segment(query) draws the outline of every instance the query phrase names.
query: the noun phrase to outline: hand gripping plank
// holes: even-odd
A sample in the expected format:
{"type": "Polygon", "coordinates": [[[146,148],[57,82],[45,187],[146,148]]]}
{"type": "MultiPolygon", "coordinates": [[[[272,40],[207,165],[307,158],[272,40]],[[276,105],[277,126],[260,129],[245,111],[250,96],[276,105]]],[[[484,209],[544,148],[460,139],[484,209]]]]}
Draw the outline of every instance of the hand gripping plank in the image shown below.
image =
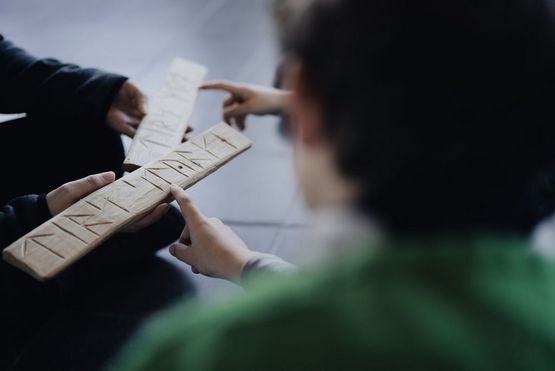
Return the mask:
{"type": "Polygon", "coordinates": [[[172,62],[164,83],[161,89],[150,103],[148,113],[142,121],[134,138],[122,167],[126,171],[133,171],[146,164],[159,159],[181,142],[194,107],[199,86],[207,72],[205,67],[186,60],[177,58],[172,62]]]}
{"type": "Polygon", "coordinates": [[[127,175],[86,197],[16,241],[3,251],[4,260],[23,270],[39,280],[50,279],[88,253],[120,229],[145,215],[168,197],[170,184],[176,184],[186,189],[210,174],[251,146],[251,142],[244,136],[226,124],[220,123],[194,139],[182,144],[161,159],[139,169],[127,175]]]}

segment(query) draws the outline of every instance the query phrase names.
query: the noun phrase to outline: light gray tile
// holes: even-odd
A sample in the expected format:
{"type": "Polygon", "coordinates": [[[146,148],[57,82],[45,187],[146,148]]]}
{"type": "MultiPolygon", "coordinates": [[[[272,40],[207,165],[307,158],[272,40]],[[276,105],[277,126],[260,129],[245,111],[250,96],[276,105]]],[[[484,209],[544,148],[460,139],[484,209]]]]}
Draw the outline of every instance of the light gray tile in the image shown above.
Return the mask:
{"type": "Polygon", "coordinates": [[[301,191],[298,190],[294,199],[292,206],[287,215],[284,221],[284,225],[289,226],[306,226],[310,224],[310,212],[308,209],[301,191]]]}
{"type": "Polygon", "coordinates": [[[308,228],[301,228],[296,227],[292,228],[284,228],[279,231],[273,248],[271,252],[285,260],[297,265],[301,265],[310,264],[313,253],[311,249],[315,248],[306,243],[307,240],[308,228]]]}
{"type": "Polygon", "coordinates": [[[281,223],[284,219],[293,202],[296,186],[291,162],[286,159],[279,157],[246,152],[202,181],[197,185],[192,187],[188,192],[205,214],[227,220],[256,223],[281,223]]]}

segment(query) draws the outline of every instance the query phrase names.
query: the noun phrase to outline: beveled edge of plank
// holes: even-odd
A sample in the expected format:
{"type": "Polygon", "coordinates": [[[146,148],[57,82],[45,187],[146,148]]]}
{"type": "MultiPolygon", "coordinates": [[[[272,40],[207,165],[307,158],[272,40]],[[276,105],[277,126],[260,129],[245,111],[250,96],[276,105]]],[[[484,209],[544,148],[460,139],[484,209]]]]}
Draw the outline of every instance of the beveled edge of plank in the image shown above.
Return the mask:
{"type": "Polygon", "coordinates": [[[6,262],[19,269],[30,275],[37,280],[43,282],[47,281],[54,277],[54,275],[50,275],[46,274],[42,275],[38,274],[35,270],[31,268],[21,260],[16,258],[10,250],[6,247],[2,252],[2,259],[6,262]]]}

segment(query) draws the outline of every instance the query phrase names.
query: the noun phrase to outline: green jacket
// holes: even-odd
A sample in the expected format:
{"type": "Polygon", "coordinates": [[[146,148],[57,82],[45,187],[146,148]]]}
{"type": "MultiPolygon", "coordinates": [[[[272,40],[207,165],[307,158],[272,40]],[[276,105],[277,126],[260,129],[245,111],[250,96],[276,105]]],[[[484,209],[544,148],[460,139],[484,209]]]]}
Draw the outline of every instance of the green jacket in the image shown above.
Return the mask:
{"type": "Polygon", "coordinates": [[[161,314],[142,330],[113,365],[116,371],[177,370],[205,371],[210,370],[383,370],[555,370],[555,264],[533,254],[522,241],[483,238],[473,240],[400,243],[379,249],[370,249],[327,268],[259,282],[244,295],[209,306],[198,303],[179,305],[161,314]]]}

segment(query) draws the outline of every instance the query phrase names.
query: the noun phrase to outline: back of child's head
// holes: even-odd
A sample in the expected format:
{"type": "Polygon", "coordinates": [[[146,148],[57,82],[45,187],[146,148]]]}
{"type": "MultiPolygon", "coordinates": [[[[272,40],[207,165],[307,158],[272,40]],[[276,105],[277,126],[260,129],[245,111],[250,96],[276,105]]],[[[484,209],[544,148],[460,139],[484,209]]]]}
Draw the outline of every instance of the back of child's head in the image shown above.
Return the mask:
{"type": "Polygon", "coordinates": [[[365,189],[357,204],[364,210],[379,214],[390,228],[400,232],[427,232],[478,229],[526,230],[552,208],[551,204],[536,199],[537,181],[555,155],[555,36],[549,7],[543,0],[422,0],[314,0],[300,19],[288,28],[284,42],[285,52],[301,60],[305,81],[319,102],[325,118],[326,131],[335,148],[337,163],[342,173],[360,184],[365,189]]]}

